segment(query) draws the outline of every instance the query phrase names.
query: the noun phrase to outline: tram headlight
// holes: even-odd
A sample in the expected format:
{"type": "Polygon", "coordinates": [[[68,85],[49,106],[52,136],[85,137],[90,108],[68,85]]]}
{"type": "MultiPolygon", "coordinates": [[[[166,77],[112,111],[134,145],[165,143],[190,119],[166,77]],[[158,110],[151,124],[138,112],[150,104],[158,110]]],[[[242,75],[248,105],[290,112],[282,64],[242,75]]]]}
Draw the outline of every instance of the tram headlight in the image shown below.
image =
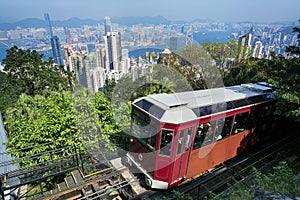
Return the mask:
{"type": "Polygon", "coordinates": [[[132,166],[132,162],[130,158],[126,157],[126,163],[130,166],[132,166]]]}
{"type": "Polygon", "coordinates": [[[143,159],[143,158],[142,154],[139,154],[138,157],[141,162],[143,159]]]}
{"type": "Polygon", "coordinates": [[[152,183],[152,181],[147,177],[145,177],[145,181],[147,186],[151,187],[152,183]]]}

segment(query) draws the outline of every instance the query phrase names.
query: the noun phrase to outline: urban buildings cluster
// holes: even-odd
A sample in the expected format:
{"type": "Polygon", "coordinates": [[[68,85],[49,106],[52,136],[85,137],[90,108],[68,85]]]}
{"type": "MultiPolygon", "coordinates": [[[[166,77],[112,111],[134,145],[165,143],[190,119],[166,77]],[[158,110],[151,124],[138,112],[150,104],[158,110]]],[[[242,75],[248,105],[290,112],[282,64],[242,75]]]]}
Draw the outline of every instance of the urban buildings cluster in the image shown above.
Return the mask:
{"type": "Polygon", "coordinates": [[[236,40],[248,50],[241,55],[242,58],[249,56],[268,59],[272,50],[276,54],[281,54],[287,58],[294,55],[288,55],[285,51],[286,46],[297,45],[297,35],[292,32],[292,26],[277,24],[228,23],[208,21],[197,21],[183,24],[179,23],[155,25],[121,25],[112,23],[109,17],[105,17],[104,24],[90,25],[86,25],[80,28],[52,27],[49,15],[46,13],[44,16],[46,28],[29,28],[23,29],[19,27],[13,30],[4,31],[0,31],[0,44],[8,46],[16,45],[19,47],[27,49],[35,49],[42,52],[51,51],[51,56],[56,64],[64,64],[65,68],[72,71],[76,74],[77,80],[81,85],[98,91],[102,89],[107,79],[113,79],[117,80],[127,73],[140,69],[149,64],[156,64],[158,59],[157,54],[149,54],[148,58],[142,58],[140,55],[134,56],[130,54],[137,49],[144,49],[151,48],[156,49],[161,52],[166,48],[170,49],[172,52],[184,46],[198,43],[205,42],[205,39],[201,40],[198,36],[213,33],[217,33],[227,40],[236,40]]]}

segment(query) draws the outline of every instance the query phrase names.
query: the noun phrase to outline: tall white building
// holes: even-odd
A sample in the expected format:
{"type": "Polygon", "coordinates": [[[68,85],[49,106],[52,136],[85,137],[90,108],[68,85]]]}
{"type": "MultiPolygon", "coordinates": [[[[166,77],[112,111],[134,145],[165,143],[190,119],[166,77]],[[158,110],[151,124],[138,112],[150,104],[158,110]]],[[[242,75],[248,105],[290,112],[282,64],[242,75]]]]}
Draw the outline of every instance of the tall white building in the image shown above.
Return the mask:
{"type": "Polygon", "coordinates": [[[96,92],[100,90],[104,87],[105,83],[106,76],[105,74],[105,70],[106,69],[97,67],[95,68],[90,69],[90,75],[91,85],[94,91],[96,92]]]}
{"type": "Polygon", "coordinates": [[[255,45],[252,56],[256,58],[262,58],[263,56],[263,47],[264,47],[261,41],[257,41],[255,44],[255,45]]]}
{"type": "Polygon", "coordinates": [[[100,68],[106,69],[106,49],[104,48],[97,48],[95,51],[96,62],[96,66],[100,68]]]}
{"type": "Polygon", "coordinates": [[[112,32],[112,24],[110,18],[111,17],[106,16],[104,20],[104,24],[105,34],[106,36],[108,32],[112,32]]]}
{"type": "Polygon", "coordinates": [[[122,49],[122,53],[121,68],[121,73],[124,74],[128,73],[129,71],[130,65],[129,50],[127,49],[122,49]]]}
{"type": "Polygon", "coordinates": [[[246,34],[239,37],[239,43],[241,46],[239,57],[239,60],[247,58],[250,52],[251,52],[251,47],[252,35],[250,32],[246,34]]]}
{"type": "Polygon", "coordinates": [[[106,50],[106,72],[109,73],[109,72],[114,73],[120,73],[121,71],[120,63],[122,59],[121,50],[121,37],[119,32],[108,32],[104,37],[105,46],[106,50]]]}

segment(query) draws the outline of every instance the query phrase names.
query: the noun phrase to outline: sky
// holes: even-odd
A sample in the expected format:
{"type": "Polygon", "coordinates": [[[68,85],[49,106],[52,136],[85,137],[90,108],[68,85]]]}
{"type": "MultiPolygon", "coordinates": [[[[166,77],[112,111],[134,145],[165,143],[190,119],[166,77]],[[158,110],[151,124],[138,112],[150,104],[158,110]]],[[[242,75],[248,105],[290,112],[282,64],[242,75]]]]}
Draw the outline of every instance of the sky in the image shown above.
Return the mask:
{"type": "Polygon", "coordinates": [[[182,20],[205,19],[209,19],[226,22],[237,22],[244,21],[263,22],[296,21],[300,18],[300,0],[0,0],[0,18],[16,19],[35,18],[43,19],[44,13],[49,13],[51,20],[65,20],[73,17],[77,17],[83,19],[94,19],[98,20],[102,19],[106,16],[110,16],[112,19],[115,18],[130,16],[155,16],[160,15],[165,17],[170,20],[182,20]]]}

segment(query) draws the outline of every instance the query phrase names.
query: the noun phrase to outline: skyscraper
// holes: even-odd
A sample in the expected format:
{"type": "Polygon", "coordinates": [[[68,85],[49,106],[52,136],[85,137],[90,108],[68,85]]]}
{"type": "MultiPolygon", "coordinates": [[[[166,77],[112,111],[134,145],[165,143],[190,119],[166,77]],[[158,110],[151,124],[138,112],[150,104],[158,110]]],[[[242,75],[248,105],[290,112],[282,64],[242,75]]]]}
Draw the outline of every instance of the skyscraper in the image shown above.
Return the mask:
{"type": "Polygon", "coordinates": [[[59,38],[58,37],[53,35],[53,33],[50,18],[48,13],[45,13],[44,16],[46,22],[48,27],[48,36],[50,40],[50,42],[52,49],[53,57],[54,61],[57,65],[61,65],[63,64],[63,60],[61,54],[59,38]]]}
{"type": "Polygon", "coordinates": [[[105,34],[103,35],[107,35],[108,32],[112,32],[112,26],[111,22],[110,17],[106,16],[104,20],[104,22],[105,34]]]}
{"type": "Polygon", "coordinates": [[[172,51],[176,51],[177,49],[177,44],[178,38],[176,36],[172,36],[171,38],[170,36],[170,50],[172,51]]]}
{"type": "Polygon", "coordinates": [[[191,46],[193,43],[193,34],[190,30],[186,35],[186,46],[191,46]]]}
{"type": "Polygon", "coordinates": [[[122,58],[121,51],[121,37],[119,32],[108,32],[104,37],[106,52],[106,68],[107,72],[115,71],[116,72],[120,72],[120,63],[122,58]]]}
{"type": "Polygon", "coordinates": [[[57,36],[53,36],[51,39],[51,44],[53,56],[54,62],[58,65],[63,65],[63,60],[61,54],[60,45],[59,38],[57,36]]]}
{"type": "Polygon", "coordinates": [[[238,42],[240,45],[239,56],[239,60],[247,58],[249,53],[250,53],[251,49],[252,33],[251,34],[252,30],[252,28],[249,33],[246,34],[239,37],[239,41],[238,42]]]}
{"type": "Polygon", "coordinates": [[[50,20],[49,14],[47,12],[46,14],[45,12],[44,17],[46,23],[47,29],[48,37],[50,40],[53,36],[52,26],[50,20]]]}
{"type": "Polygon", "coordinates": [[[261,41],[257,41],[255,44],[255,45],[252,56],[256,58],[262,58],[263,54],[263,47],[264,47],[261,41]]]}

